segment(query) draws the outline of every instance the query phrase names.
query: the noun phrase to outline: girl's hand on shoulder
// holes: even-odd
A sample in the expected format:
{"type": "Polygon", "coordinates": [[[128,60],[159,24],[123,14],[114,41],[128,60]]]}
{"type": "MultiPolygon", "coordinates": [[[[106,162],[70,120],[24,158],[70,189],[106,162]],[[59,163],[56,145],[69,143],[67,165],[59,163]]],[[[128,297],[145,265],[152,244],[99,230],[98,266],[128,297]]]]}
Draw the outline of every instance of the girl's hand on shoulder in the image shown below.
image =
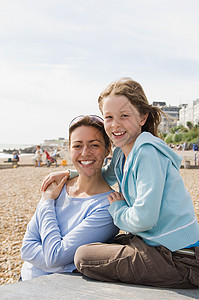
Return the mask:
{"type": "Polygon", "coordinates": [[[107,195],[107,197],[110,204],[115,203],[113,202],[124,200],[125,202],[125,198],[123,197],[122,193],[116,192],[111,193],[108,197],[107,195]]]}
{"type": "Polygon", "coordinates": [[[50,199],[54,199],[55,201],[58,197],[62,189],[68,178],[66,175],[61,181],[59,184],[58,184],[54,182],[49,186],[47,190],[45,190],[42,194],[42,200],[44,201],[50,199]]]}
{"type": "Polygon", "coordinates": [[[41,190],[42,192],[46,191],[46,190],[51,183],[54,182],[58,185],[62,180],[64,177],[68,177],[66,178],[69,179],[70,173],[69,171],[61,171],[57,172],[51,173],[45,177],[43,182],[42,183],[41,190]]]}

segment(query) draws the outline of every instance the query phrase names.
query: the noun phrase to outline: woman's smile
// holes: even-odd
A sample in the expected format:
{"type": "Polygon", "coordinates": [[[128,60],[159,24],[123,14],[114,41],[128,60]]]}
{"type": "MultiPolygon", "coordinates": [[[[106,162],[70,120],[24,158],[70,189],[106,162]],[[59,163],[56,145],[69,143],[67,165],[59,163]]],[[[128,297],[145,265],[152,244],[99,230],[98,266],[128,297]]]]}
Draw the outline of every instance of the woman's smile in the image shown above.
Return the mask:
{"type": "Polygon", "coordinates": [[[86,166],[94,164],[95,160],[79,160],[79,163],[82,165],[86,166]]]}

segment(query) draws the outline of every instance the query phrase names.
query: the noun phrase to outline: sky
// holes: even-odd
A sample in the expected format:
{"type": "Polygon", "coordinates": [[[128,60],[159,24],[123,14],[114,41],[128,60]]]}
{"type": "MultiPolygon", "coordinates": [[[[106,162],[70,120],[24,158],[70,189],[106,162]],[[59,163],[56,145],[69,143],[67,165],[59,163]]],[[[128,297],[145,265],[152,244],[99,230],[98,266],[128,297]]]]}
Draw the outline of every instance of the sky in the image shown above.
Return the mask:
{"type": "Polygon", "coordinates": [[[142,85],[150,103],[154,101],[164,101],[169,105],[177,105],[189,102],[199,98],[199,0],[193,0],[33,0],[0,0],[0,143],[25,144],[40,144],[46,139],[56,139],[60,137],[68,138],[68,124],[75,116],[83,114],[101,114],[98,108],[97,99],[100,93],[109,83],[122,77],[131,77],[142,85]]]}

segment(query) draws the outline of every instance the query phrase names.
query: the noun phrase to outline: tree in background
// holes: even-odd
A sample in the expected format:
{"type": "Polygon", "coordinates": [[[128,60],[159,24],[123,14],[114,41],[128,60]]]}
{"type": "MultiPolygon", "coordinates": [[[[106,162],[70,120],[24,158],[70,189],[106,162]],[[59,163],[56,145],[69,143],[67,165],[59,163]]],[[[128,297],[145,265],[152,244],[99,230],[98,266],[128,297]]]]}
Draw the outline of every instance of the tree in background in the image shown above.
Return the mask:
{"type": "Polygon", "coordinates": [[[188,121],[187,122],[186,124],[189,129],[189,130],[193,129],[194,126],[192,122],[188,121]]]}
{"type": "Polygon", "coordinates": [[[161,133],[160,137],[168,144],[175,144],[173,145],[179,144],[188,143],[189,147],[189,149],[192,149],[193,148],[193,144],[197,144],[199,147],[199,122],[194,126],[192,122],[187,122],[187,127],[186,127],[182,125],[172,127],[168,133],[161,133]]]}

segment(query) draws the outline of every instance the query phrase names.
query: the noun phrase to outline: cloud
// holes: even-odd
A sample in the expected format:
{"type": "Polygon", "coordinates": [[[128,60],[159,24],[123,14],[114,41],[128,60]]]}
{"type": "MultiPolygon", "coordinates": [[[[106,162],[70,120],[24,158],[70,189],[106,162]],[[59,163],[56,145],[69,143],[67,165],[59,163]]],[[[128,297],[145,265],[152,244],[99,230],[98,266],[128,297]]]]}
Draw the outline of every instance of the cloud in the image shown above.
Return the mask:
{"type": "Polygon", "coordinates": [[[25,140],[20,142],[31,142],[31,136],[36,136],[37,143],[48,137],[52,138],[57,136],[58,132],[62,135],[66,136],[66,129],[69,122],[76,114],[89,113],[99,113],[97,106],[97,94],[99,89],[96,85],[96,83],[89,80],[89,82],[84,78],[80,78],[68,70],[67,66],[41,65],[36,66],[20,65],[5,65],[0,63],[0,80],[1,84],[0,91],[0,99],[4,99],[1,103],[1,110],[3,113],[1,117],[1,126],[5,127],[7,132],[1,131],[1,140],[8,139],[12,142],[18,138],[14,132],[14,128],[20,128],[20,133],[25,140]],[[30,129],[32,130],[32,134],[29,134],[30,129]],[[8,132],[10,136],[9,139],[8,132]]]}
{"type": "Polygon", "coordinates": [[[99,113],[97,105],[97,97],[101,90],[112,81],[123,76],[129,76],[138,81],[142,84],[151,102],[155,100],[166,101],[171,104],[177,104],[181,101],[186,102],[186,99],[194,99],[198,97],[199,63],[198,54],[199,50],[198,19],[199,2],[195,0],[134,0],[98,0],[94,1],[90,0],[34,0],[11,0],[2,2],[0,14],[0,97],[2,113],[0,118],[1,128],[6,125],[6,132],[1,132],[0,141],[6,140],[12,142],[17,138],[12,127],[18,126],[20,133],[18,137],[22,143],[27,141],[42,139],[66,134],[65,129],[70,119],[78,114],[87,113],[99,113]]]}

